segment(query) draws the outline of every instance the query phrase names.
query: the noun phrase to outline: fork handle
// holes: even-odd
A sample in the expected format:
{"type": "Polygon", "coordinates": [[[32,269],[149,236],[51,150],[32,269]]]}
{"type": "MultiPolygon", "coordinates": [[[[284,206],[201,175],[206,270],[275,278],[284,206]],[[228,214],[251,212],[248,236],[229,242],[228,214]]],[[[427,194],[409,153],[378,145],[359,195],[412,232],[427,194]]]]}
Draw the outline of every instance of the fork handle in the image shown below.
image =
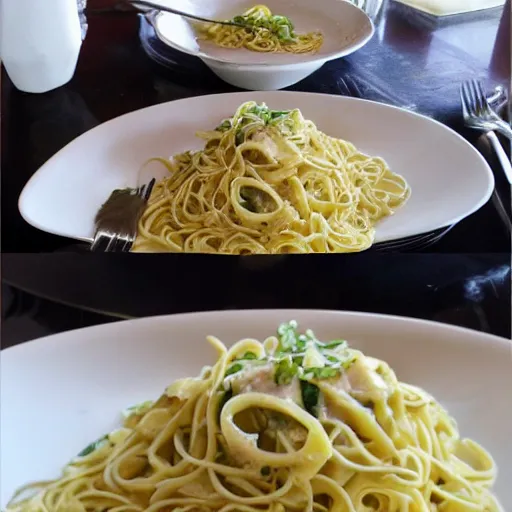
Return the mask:
{"type": "Polygon", "coordinates": [[[512,165],[509,159],[498,138],[494,132],[491,131],[486,133],[486,135],[493,148],[500,163],[506,176],[509,183],[512,184],[512,165]]]}
{"type": "Polygon", "coordinates": [[[163,11],[181,16],[187,18],[195,20],[209,23],[233,26],[246,27],[244,24],[227,21],[214,20],[202,17],[197,15],[184,12],[180,10],[176,9],[146,0],[126,0],[128,4],[132,5],[134,7],[140,6],[150,8],[159,11],[163,11]]]}
{"type": "Polygon", "coordinates": [[[512,141],[512,130],[511,125],[504,121],[501,121],[497,123],[496,127],[496,131],[497,131],[506,137],[511,141],[512,141]]]}

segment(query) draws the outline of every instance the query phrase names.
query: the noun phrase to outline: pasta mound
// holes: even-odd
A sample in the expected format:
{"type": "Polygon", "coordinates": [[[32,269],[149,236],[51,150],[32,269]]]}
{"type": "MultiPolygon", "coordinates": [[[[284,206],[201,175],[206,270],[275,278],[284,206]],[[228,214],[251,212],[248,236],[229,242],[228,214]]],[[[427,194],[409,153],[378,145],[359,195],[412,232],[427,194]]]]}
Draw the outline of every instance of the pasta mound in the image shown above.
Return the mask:
{"type": "Polygon", "coordinates": [[[65,468],[60,480],[27,486],[37,493],[33,497],[8,505],[7,512],[272,512],[352,512],[503,511],[490,490],[496,477],[496,467],[490,455],[474,441],[461,438],[455,422],[434,398],[419,388],[398,381],[390,367],[385,362],[366,356],[340,339],[322,343],[311,330],[300,334],[294,321],[280,326],[277,334],[262,342],[244,338],[229,349],[217,338],[208,338],[219,355],[214,366],[204,368],[198,378],[187,378],[174,382],[155,403],[147,402],[129,409],[124,427],[91,444],[65,468]]]}
{"type": "Polygon", "coordinates": [[[134,251],[157,252],[161,251],[236,254],[264,254],[354,252],[365,250],[373,244],[376,223],[391,214],[409,198],[410,189],[404,178],[390,170],[383,159],[362,154],[351,143],[323,134],[312,121],[305,120],[299,110],[283,111],[270,110],[266,105],[248,102],[241,105],[233,117],[224,121],[214,131],[197,133],[205,142],[203,150],[176,155],[171,160],[159,159],[169,170],[170,176],[155,186],[146,210],[140,220],[134,251]]]}
{"type": "Polygon", "coordinates": [[[263,5],[258,5],[229,21],[237,23],[244,26],[233,26],[221,24],[203,25],[199,27],[200,39],[204,39],[224,48],[233,49],[244,48],[251,51],[268,53],[285,52],[299,54],[318,52],[323,43],[323,37],[321,33],[315,32],[297,35],[290,19],[285,16],[272,14],[269,8],[263,5]]]}

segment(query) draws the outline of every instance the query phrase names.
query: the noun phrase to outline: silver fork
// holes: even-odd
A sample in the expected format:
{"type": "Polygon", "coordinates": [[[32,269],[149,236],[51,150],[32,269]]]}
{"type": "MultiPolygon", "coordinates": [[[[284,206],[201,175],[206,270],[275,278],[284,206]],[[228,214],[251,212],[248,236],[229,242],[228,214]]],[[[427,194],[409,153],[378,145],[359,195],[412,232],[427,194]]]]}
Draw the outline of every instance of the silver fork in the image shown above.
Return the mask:
{"type": "Polygon", "coordinates": [[[239,27],[257,31],[257,27],[254,27],[246,23],[222,20],[216,20],[189,13],[184,12],[180,10],[154,2],[146,0],[126,0],[127,3],[137,8],[139,7],[152,9],[156,11],[162,11],[178,15],[187,18],[208,23],[239,27]]]}
{"type": "Polygon", "coordinates": [[[512,166],[510,161],[494,131],[495,130],[506,136],[512,141],[512,129],[509,124],[502,120],[498,114],[491,108],[482,88],[481,83],[475,80],[463,82],[460,90],[464,122],[468,126],[483,131],[494,150],[508,181],[512,184],[512,166]]]}
{"type": "Polygon", "coordinates": [[[94,239],[90,247],[90,251],[99,251],[106,243],[105,252],[129,252],[131,249],[137,235],[137,228],[138,222],[145,208],[156,180],[152,179],[148,184],[139,187],[135,189],[129,188],[118,190],[114,190],[105,203],[102,205],[95,218],[95,224],[96,230],[94,239]]]}
{"type": "Polygon", "coordinates": [[[509,124],[502,119],[491,107],[480,82],[476,80],[464,81],[461,86],[460,93],[465,124],[470,127],[487,132],[492,131],[496,131],[512,140],[512,129],[509,124]]]}

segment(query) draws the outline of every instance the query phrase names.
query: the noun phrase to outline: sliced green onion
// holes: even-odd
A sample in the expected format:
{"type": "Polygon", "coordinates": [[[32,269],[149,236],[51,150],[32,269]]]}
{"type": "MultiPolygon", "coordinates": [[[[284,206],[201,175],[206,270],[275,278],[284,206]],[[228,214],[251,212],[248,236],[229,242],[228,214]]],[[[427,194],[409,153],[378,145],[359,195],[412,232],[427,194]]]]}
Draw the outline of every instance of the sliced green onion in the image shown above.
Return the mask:
{"type": "Polygon", "coordinates": [[[108,440],[108,434],[107,434],[86,446],[78,455],[78,457],[84,457],[90,454],[103,445],[106,440],[108,440]]]}
{"type": "Polygon", "coordinates": [[[150,400],[149,400],[129,407],[122,411],[123,417],[127,418],[135,414],[137,415],[145,413],[153,404],[154,402],[150,400]]]}
{"type": "Polygon", "coordinates": [[[283,352],[290,352],[294,351],[297,347],[297,323],[294,321],[290,321],[289,323],[281,324],[278,329],[279,343],[279,350],[283,352]]]}
{"type": "Polygon", "coordinates": [[[220,422],[220,417],[222,410],[225,405],[233,396],[233,392],[232,388],[230,388],[226,391],[225,391],[221,398],[220,398],[218,407],[217,416],[218,421],[220,422]]]}
{"type": "Polygon", "coordinates": [[[227,369],[225,375],[226,377],[231,375],[237,373],[243,369],[243,365],[240,363],[234,363],[227,369]]]}
{"type": "Polygon", "coordinates": [[[319,402],[320,394],[319,388],[315,385],[309,382],[305,381],[300,381],[302,398],[305,410],[313,416],[318,417],[318,406],[319,402]]]}
{"type": "Polygon", "coordinates": [[[244,360],[253,360],[257,359],[257,355],[255,353],[248,351],[250,352],[247,352],[239,359],[244,360]]]}
{"type": "Polygon", "coordinates": [[[285,385],[290,384],[293,379],[299,372],[299,366],[295,363],[289,358],[285,358],[280,361],[276,364],[275,373],[275,382],[279,385],[285,385]]]}
{"type": "Polygon", "coordinates": [[[269,476],[271,472],[271,468],[269,466],[265,466],[261,468],[260,472],[262,476],[269,476]]]}
{"type": "Polygon", "coordinates": [[[222,131],[220,132],[228,131],[232,126],[231,120],[229,119],[225,119],[218,127],[217,125],[216,131],[222,131]]]}
{"type": "Polygon", "coordinates": [[[321,345],[322,348],[325,349],[332,349],[336,348],[340,346],[347,346],[347,342],[344,340],[334,340],[327,343],[321,345]]]}

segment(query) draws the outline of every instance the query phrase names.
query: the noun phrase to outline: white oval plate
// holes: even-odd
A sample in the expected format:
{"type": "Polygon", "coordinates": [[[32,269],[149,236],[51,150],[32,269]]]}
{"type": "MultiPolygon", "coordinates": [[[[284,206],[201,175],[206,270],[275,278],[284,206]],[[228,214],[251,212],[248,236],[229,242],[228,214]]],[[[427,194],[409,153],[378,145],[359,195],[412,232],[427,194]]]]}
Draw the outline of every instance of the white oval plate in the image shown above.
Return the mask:
{"type": "MultiPolygon", "coordinates": [[[[493,174],[481,154],[455,132],[432,119],[398,108],[364,100],[331,95],[297,92],[272,91],[237,93],[202,96],[161,104],[133,112],[107,122],[83,134],[55,155],[36,172],[26,185],[19,199],[19,209],[24,219],[37,228],[58,235],[84,240],[92,240],[96,212],[114,189],[136,185],[141,167],[151,157],[167,157],[185,150],[201,148],[201,141],[195,137],[195,131],[212,129],[223,119],[232,115],[241,103],[251,100],[267,103],[269,107],[280,110],[298,108],[323,131],[332,136],[343,138],[353,143],[363,152],[383,157],[394,171],[404,175],[412,189],[412,196],[403,208],[377,226],[376,243],[424,233],[456,223],[481,207],[490,198],[494,185],[493,174]]],[[[160,165],[154,172],[164,173],[160,165]]]]}
{"type": "Polygon", "coordinates": [[[312,328],[321,339],[346,338],[353,346],[388,362],[401,380],[423,387],[441,402],[457,420],[461,433],[483,444],[495,458],[500,471],[495,491],[507,511],[512,504],[512,460],[510,391],[512,387],[512,344],[508,340],[448,325],[404,318],[360,313],[298,310],[254,310],[186,314],[113,323],[50,336],[3,351],[0,363],[1,385],[0,473],[1,503],[5,503],[17,487],[29,481],[56,477],[64,464],[90,442],[119,425],[121,410],[135,403],[158,397],[165,387],[177,378],[196,375],[202,366],[213,362],[215,355],[204,339],[206,335],[213,334],[230,344],[244,337],[264,338],[274,333],[280,322],[296,319],[302,328],[312,328]]]}

